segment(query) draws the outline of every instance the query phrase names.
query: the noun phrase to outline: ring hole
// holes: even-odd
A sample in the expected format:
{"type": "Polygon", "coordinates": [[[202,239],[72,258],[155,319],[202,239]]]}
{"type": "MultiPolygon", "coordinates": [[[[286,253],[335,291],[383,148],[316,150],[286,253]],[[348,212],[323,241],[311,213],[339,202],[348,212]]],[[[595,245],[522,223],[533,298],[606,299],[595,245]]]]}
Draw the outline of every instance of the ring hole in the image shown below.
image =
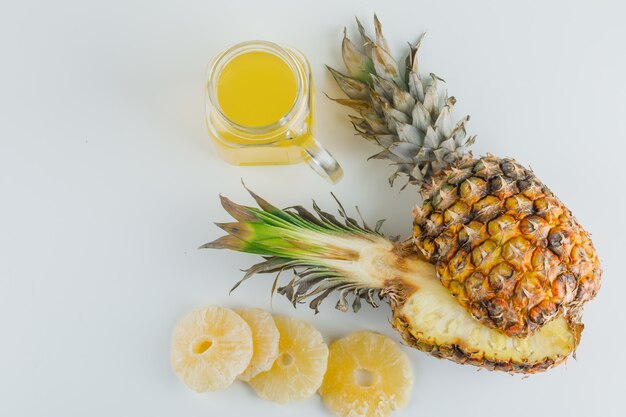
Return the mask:
{"type": "Polygon", "coordinates": [[[193,348],[193,353],[198,354],[202,354],[208,350],[209,349],[210,349],[213,343],[211,340],[202,340],[193,348]]]}
{"type": "Polygon", "coordinates": [[[283,353],[281,356],[281,364],[285,366],[287,366],[294,362],[293,356],[288,353],[283,353]]]}
{"type": "Polygon", "coordinates": [[[366,369],[359,368],[354,371],[354,377],[357,384],[363,387],[369,387],[373,385],[375,381],[374,374],[370,371],[366,369]]]}

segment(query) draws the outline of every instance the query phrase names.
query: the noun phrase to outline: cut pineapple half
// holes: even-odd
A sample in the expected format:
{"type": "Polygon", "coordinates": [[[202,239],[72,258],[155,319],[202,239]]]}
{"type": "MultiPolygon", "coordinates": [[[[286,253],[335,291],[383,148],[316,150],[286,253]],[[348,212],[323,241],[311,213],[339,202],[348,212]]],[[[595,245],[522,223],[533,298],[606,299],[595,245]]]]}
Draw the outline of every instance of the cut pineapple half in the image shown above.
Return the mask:
{"type": "Polygon", "coordinates": [[[277,316],[273,318],[280,333],[279,348],[279,354],[271,369],[256,376],[249,381],[252,388],[263,398],[279,403],[286,403],[305,399],[311,397],[320,386],[327,366],[328,348],[324,342],[321,334],[311,325],[304,321],[286,317],[277,316]]]}
{"type": "Polygon", "coordinates": [[[238,377],[240,380],[247,381],[261,372],[269,370],[278,356],[278,350],[280,334],[272,316],[269,312],[256,308],[245,308],[236,310],[236,311],[248,324],[251,328],[253,341],[253,356],[246,370],[238,377]]]}
{"type": "Polygon", "coordinates": [[[361,330],[330,344],[328,368],[320,390],[325,405],[336,415],[342,417],[380,417],[389,416],[393,410],[403,407],[408,401],[413,382],[413,376],[407,356],[393,340],[380,334],[361,330]]]}
{"type": "Polygon", "coordinates": [[[171,353],[171,363],[173,371],[188,387],[198,392],[214,391],[224,389],[231,385],[235,378],[246,369],[252,357],[253,349],[252,333],[248,324],[232,310],[216,306],[210,306],[204,309],[200,309],[190,312],[179,321],[174,331],[171,353]]]}

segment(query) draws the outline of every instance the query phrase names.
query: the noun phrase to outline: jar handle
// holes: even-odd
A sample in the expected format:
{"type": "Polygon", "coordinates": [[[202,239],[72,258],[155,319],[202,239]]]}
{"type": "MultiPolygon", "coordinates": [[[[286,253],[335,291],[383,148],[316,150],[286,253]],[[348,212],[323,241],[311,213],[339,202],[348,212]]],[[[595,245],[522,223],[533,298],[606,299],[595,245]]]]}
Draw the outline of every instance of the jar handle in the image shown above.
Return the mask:
{"type": "Polygon", "coordinates": [[[333,184],[337,183],[343,176],[343,170],[339,164],[331,154],[310,134],[305,141],[301,145],[305,153],[305,160],[316,173],[328,181],[333,184]]]}

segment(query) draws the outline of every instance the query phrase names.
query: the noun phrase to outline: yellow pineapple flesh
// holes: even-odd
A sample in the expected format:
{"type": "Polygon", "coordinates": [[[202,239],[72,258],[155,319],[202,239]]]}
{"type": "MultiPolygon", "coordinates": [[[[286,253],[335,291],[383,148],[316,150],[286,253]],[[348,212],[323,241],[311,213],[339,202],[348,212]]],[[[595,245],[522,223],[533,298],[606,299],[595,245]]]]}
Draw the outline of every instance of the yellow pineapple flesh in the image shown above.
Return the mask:
{"type": "Polygon", "coordinates": [[[314,395],[321,384],[327,366],[328,354],[328,348],[319,332],[307,322],[292,318],[275,316],[275,322],[280,334],[279,347],[279,355],[270,370],[258,374],[249,381],[250,386],[263,398],[279,403],[287,403],[306,399],[314,395]]]}
{"type": "Polygon", "coordinates": [[[413,376],[408,357],[393,340],[380,334],[366,331],[360,331],[335,341],[330,345],[328,367],[320,392],[325,405],[335,414],[340,417],[385,417],[390,415],[392,411],[404,407],[408,401],[413,382],[413,376]]]}
{"type": "Polygon", "coordinates": [[[235,311],[248,323],[251,329],[253,341],[253,356],[247,368],[238,378],[243,381],[248,381],[261,372],[269,370],[278,356],[278,347],[280,334],[272,316],[269,312],[256,308],[243,308],[235,311]]]}
{"type": "Polygon", "coordinates": [[[224,389],[231,385],[238,375],[246,369],[252,357],[253,348],[252,333],[248,324],[232,310],[216,306],[210,306],[204,309],[199,309],[191,312],[182,318],[177,324],[174,331],[171,350],[171,365],[174,372],[188,387],[198,392],[215,391],[224,389]]]}

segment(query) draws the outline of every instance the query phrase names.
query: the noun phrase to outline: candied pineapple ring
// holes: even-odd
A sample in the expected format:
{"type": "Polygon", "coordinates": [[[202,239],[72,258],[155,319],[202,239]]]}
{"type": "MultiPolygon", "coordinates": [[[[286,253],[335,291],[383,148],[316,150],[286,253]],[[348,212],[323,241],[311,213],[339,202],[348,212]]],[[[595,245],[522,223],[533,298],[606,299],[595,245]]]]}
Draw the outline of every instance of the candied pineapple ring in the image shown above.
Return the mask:
{"type": "Polygon", "coordinates": [[[321,385],[327,365],[328,355],[328,348],[319,332],[307,322],[291,318],[276,316],[275,322],[280,334],[279,347],[279,355],[270,370],[260,373],[249,381],[250,386],[263,398],[279,403],[286,403],[305,399],[311,397],[321,385]]]}
{"type": "Polygon", "coordinates": [[[339,417],[380,417],[390,415],[392,411],[406,405],[413,383],[413,377],[408,358],[395,342],[386,336],[361,330],[330,344],[328,368],[320,390],[325,405],[339,417]]]}
{"type": "Polygon", "coordinates": [[[253,349],[252,333],[248,324],[232,310],[216,306],[210,306],[205,309],[199,309],[191,312],[185,316],[177,323],[173,336],[171,352],[171,365],[174,372],[188,387],[198,392],[214,391],[224,389],[231,385],[235,378],[246,369],[252,357],[253,349]]]}
{"type": "Polygon", "coordinates": [[[248,323],[252,331],[253,345],[254,345],[252,358],[248,367],[239,377],[240,380],[247,381],[261,372],[269,370],[278,356],[278,347],[280,334],[272,316],[269,312],[256,308],[243,308],[235,311],[248,323]]]}

